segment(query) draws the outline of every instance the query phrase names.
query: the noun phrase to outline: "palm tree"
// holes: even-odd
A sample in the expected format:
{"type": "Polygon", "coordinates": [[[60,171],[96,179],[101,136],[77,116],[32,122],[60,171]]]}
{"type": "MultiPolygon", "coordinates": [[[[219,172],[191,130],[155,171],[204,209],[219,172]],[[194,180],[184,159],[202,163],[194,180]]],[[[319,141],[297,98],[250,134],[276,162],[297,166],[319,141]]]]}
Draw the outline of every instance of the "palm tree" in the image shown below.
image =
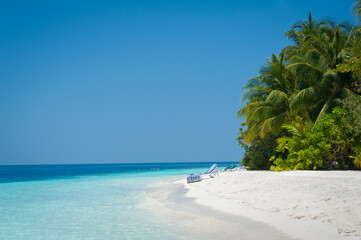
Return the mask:
{"type": "Polygon", "coordinates": [[[317,33],[319,29],[320,23],[313,18],[311,12],[310,12],[307,20],[302,21],[297,23],[292,26],[290,30],[286,32],[285,36],[294,42],[296,46],[300,46],[302,44],[304,37],[305,36],[309,34],[315,34],[317,33]]]}
{"type": "Polygon", "coordinates": [[[247,104],[238,111],[238,118],[245,117],[248,129],[245,131],[244,138],[246,143],[251,141],[258,136],[265,137],[267,133],[277,134],[281,130],[281,126],[286,122],[294,118],[298,114],[300,114],[309,120],[308,110],[305,104],[301,105],[300,98],[294,100],[295,93],[298,93],[302,87],[298,79],[302,72],[301,67],[293,68],[288,67],[294,59],[303,54],[301,46],[305,37],[311,34],[318,34],[320,23],[314,20],[310,12],[308,21],[301,22],[294,25],[285,35],[294,41],[296,45],[286,47],[282,52],[278,58],[274,54],[271,59],[267,60],[266,64],[260,71],[261,75],[257,77],[250,79],[247,84],[242,90],[247,92],[243,96],[242,101],[247,100],[247,104]]]}
{"type": "Polygon", "coordinates": [[[279,57],[273,55],[271,59],[267,60],[266,64],[260,71],[260,76],[250,79],[243,89],[244,93],[242,101],[246,100],[247,104],[238,111],[238,118],[245,117],[247,129],[244,135],[245,143],[250,142],[258,136],[263,137],[270,132],[276,134],[280,131],[282,124],[294,119],[298,115],[307,120],[317,121],[322,115],[331,110],[338,98],[344,98],[352,94],[352,86],[355,82],[352,72],[344,72],[336,71],[338,65],[345,63],[350,59],[354,45],[360,38],[360,29],[347,24],[341,24],[337,25],[330,21],[317,22],[310,13],[307,20],[296,24],[285,35],[296,43],[287,47],[282,51],[279,57]]]}
{"type": "Polygon", "coordinates": [[[357,19],[358,17],[359,23],[360,24],[361,22],[361,17],[360,19],[361,15],[361,0],[358,0],[354,5],[354,15],[357,19]]]}
{"type": "Polygon", "coordinates": [[[257,77],[250,79],[247,84],[243,89],[243,91],[247,91],[243,96],[242,101],[248,100],[247,104],[238,111],[238,118],[245,117],[248,129],[245,132],[245,143],[251,142],[255,138],[258,136],[263,137],[268,133],[277,133],[280,129],[281,125],[290,118],[291,114],[289,110],[290,98],[296,87],[297,89],[297,82],[290,71],[286,67],[283,55],[277,56],[273,55],[271,59],[267,60],[266,64],[260,71],[261,75],[257,77]]]}
{"type": "MultiPolygon", "coordinates": [[[[321,166],[324,161],[332,160],[329,153],[330,147],[326,144],[319,155],[315,156],[312,151],[297,153],[319,143],[319,140],[310,142],[311,138],[307,137],[314,126],[317,134],[328,132],[328,129],[317,129],[318,126],[322,126],[324,119],[332,115],[321,118],[325,113],[330,113],[334,107],[344,101],[338,101],[352,96],[361,99],[361,0],[357,0],[354,6],[355,14],[359,21],[358,25],[354,26],[346,23],[336,24],[331,21],[318,21],[313,18],[311,12],[306,20],[296,23],[285,35],[294,43],[284,48],[279,56],[273,55],[260,70],[260,75],[248,80],[247,84],[243,89],[244,93],[242,99],[246,104],[238,112],[238,118],[244,117],[247,130],[241,131],[239,139],[244,140],[244,144],[250,143],[255,146],[258,142],[257,137],[279,137],[279,150],[288,150],[283,154],[287,155],[287,159],[280,157],[271,158],[275,165],[281,169],[307,169],[311,166],[313,167],[321,166]],[[288,134],[292,134],[293,138],[287,138],[288,134]]],[[[347,158],[354,158],[354,165],[361,167],[361,146],[358,139],[347,158]]]]}
{"type": "Polygon", "coordinates": [[[353,44],[359,35],[359,29],[346,24],[337,25],[329,21],[322,21],[312,31],[308,28],[301,28],[299,32],[293,33],[294,30],[286,35],[294,36],[295,34],[299,37],[295,46],[285,48],[284,52],[290,63],[287,67],[294,70],[298,76],[300,83],[300,89],[295,95],[290,104],[291,109],[297,112],[300,108],[304,109],[307,108],[310,114],[312,120],[316,121],[335,104],[335,99],[347,97],[352,91],[350,90],[354,79],[350,72],[340,72],[334,71],[338,65],[346,62],[350,58],[353,44]]]}

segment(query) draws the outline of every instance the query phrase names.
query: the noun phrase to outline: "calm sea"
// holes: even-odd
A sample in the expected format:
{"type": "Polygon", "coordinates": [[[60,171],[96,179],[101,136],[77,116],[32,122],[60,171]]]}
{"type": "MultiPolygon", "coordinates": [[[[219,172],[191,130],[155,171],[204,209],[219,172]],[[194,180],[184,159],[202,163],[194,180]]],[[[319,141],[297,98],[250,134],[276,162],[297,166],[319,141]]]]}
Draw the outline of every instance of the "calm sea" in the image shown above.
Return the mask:
{"type": "MultiPolygon", "coordinates": [[[[214,163],[197,162],[199,163],[158,163],[136,164],[100,164],[78,165],[34,165],[12,166],[0,166],[0,240],[24,239],[28,240],[53,239],[161,239],[186,239],[191,236],[173,230],[172,226],[167,226],[167,219],[155,214],[144,201],[149,185],[170,178],[185,178],[188,173],[205,171],[214,163]]],[[[234,162],[220,162],[219,168],[234,164],[234,162]]]]}

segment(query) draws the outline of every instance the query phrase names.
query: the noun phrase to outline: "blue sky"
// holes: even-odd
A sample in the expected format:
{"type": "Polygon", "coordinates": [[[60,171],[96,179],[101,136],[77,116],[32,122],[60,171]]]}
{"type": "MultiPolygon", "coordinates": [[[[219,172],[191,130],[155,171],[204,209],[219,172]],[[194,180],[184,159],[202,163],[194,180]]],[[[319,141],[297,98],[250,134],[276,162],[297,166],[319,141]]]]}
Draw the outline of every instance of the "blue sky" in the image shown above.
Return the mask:
{"type": "Polygon", "coordinates": [[[292,24],[307,17],[310,10],[317,19],[332,17],[337,21],[353,21],[351,7],[354,1],[307,0],[301,1],[278,0],[274,1],[97,1],[4,1],[0,3],[0,164],[116,163],[128,162],[225,161],[240,161],[243,151],[235,142],[241,121],[236,119],[236,112],[240,107],[241,89],[249,78],[255,76],[265,59],[278,52],[289,43],[283,34],[292,24]]]}

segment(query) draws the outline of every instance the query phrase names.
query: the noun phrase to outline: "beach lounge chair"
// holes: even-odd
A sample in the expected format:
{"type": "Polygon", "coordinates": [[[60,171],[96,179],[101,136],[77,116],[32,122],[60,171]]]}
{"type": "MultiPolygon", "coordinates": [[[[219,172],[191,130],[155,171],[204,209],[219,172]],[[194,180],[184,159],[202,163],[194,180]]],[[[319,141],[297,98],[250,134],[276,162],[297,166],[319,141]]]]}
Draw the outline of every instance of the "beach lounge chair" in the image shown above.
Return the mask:
{"type": "Polygon", "coordinates": [[[224,172],[231,171],[238,166],[237,165],[236,163],[235,165],[231,165],[226,167],[225,169],[221,170],[221,172],[224,172]]]}
{"type": "Polygon", "coordinates": [[[222,172],[226,171],[232,167],[234,165],[229,165],[231,166],[228,166],[222,170],[220,171],[222,172]]]}
{"type": "Polygon", "coordinates": [[[232,165],[231,168],[228,169],[228,171],[235,171],[238,165],[236,164],[234,165],[232,165]]]}
{"type": "Polygon", "coordinates": [[[194,173],[188,175],[187,179],[187,183],[196,182],[201,181],[203,175],[207,175],[211,177],[212,178],[215,176],[212,174],[214,171],[218,166],[217,164],[213,164],[206,172],[198,174],[194,174],[194,173]]]}
{"type": "Polygon", "coordinates": [[[201,181],[202,179],[201,174],[195,174],[191,173],[193,174],[189,174],[187,178],[187,183],[196,182],[201,181]]]}
{"type": "Polygon", "coordinates": [[[217,164],[213,164],[207,171],[202,174],[203,175],[207,175],[212,174],[212,172],[219,166],[217,164]]]}

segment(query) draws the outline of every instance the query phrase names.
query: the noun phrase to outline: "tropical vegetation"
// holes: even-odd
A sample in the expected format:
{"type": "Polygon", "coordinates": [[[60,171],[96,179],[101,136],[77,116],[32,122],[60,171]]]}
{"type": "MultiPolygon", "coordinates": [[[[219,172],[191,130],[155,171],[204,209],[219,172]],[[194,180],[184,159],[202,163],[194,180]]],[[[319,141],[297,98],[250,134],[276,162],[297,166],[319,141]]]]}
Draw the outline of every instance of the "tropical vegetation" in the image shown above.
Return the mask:
{"type": "Polygon", "coordinates": [[[286,47],[278,54],[273,54],[261,69],[259,76],[249,79],[243,90],[242,101],[246,103],[238,112],[238,117],[245,120],[241,129],[237,140],[245,149],[245,154],[241,163],[253,169],[292,170],[301,169],[355,169],[361,167],[361,0],[354,4],[354,12],[358,22],[355,26],[348,23],[338,23],[328,20],[317,21],[310,12],[307,20],[296,23],[284,34],[293,43],[286,47]]]}

